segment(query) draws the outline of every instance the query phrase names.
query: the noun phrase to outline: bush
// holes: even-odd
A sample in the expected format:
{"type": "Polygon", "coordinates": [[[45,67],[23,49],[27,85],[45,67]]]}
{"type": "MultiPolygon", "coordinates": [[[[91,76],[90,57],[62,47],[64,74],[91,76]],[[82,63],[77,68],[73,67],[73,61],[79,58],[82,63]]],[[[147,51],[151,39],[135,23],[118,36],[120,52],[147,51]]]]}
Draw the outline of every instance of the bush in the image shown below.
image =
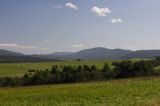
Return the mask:
{"type": "Polygon", "coordinates": [[[113,63],[115,75],[116,78],[124,78],[133,77],[134,76],[134,72],[133,67],[134,66],[132,62],[130,61],[123,61],[121,62],[117,62],[113,63]]]}
{"type": "Polygon", "coordinates": [[[8,77],[2,77],[4,78],[0,78],[0,86],[3,87],[5,86],[6,87],[18,86],[22,85],[22,81],[21,78],[15,77],[16,78],[8,77]]]}
{"type": "Polygon", "coordinates": [[[150,61],[146,61],[142,60],[134,63],[130,61],[115,62],[113,63],[114,69],[114,71],[116,78],[126,78],[130,77],[143,76],[154,75],[155,73],[154,66],[150,61]]]}
{"type": "Polygon", "coordinates": [[[34,69],[30,69],[29,71],[28,69],[28,72],[32,72],[31,73],[36,71],[34,69]]]}

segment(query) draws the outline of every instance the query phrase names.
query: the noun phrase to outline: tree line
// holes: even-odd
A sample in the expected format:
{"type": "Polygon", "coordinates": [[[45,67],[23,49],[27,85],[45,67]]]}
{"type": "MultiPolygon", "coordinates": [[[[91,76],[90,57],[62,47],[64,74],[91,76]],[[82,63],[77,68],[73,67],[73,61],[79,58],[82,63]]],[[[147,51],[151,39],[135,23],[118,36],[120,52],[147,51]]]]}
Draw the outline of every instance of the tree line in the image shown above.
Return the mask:
{"type": "Polygon", "coordinates": [[[160,72],[156,70],[155,71],[155,67],[160,65],[160,60],[158,57],[157,59],[149,60],[144,60],[136,61],[136,62],[128,60],[118,61],[112,63],[113,68],[112,69],[108,63],[105,63],[102,69],[98,69],[95,65],[90,65],[92,66],[87,65],[69,66],[65,66],[61,68],[57,65],[53,65],[51,69],[41,70],[33,70],[35,69],[30,70],[22,77],[4,77],[0,78],[0,85],[1,87],[10,86],[21,86],[34,85],[47,84],[66,83],[82,82],[93,81],[97,81],[114,79],[125,78],[135,77],[146,76],[160,75],[160,72]]]}

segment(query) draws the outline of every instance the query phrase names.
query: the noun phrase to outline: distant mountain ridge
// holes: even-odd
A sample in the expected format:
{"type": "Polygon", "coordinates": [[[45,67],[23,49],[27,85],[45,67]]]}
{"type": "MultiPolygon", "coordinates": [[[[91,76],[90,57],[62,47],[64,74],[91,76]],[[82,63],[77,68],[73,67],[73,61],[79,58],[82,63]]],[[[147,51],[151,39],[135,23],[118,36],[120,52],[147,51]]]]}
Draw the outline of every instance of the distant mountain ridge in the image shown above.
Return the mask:
{"type": "Polygon", "coordinates": [[[139,50],[135,51],[121,58],[126,58],[124,59],[129,58],[149,58],[156,57],[160,57],[160,50],[139,50]]]}
{"type": "Polygon", "coordinates": [[[95,47],[97,48],[94,48],[82,50],[78,52],[71,54],[62,56],[65,58],[74,59],[90,60],[107,60],[120,59],[120,57],[130,53],[132,52],[130,50],[116,49],[111,49],[99,47],[95,47]]]}
{"type": "Polygon", "coordinates": [[[0,49],[0,63],[9,63],[24,62],[40,62],[55,61],[60,61],[60,59],[56,59],[40,56],[40,57],[29,55],[25,55],[21,53],[14,52],[6,50],[4,50],[0,49]]]}
{"type": "Polygon", "coordinates": [[[54,52],[56,53],[46,54],[49,56],[55,56],[53,57],[57,56],[56,57],[67,55],[73,54],[73,52],[54,52]]]}
{"type": "Polygon", "coordinates": [[[73,60],[79,59],[84,60],[111,60],[124,59],[141,58],[147,58],[160,57],[160,50],[140,50],[134,51],[122,49],[110,49],[101,47],[97,47],[95,48],[86,49],[76,52],[57,52],[49,54],[40,55],[34,54],[36,55],[27,55],[20,53],[0,49],[0,63],[20,62],[39,62],[56,61],[73,60]]]}
{"type": "Polygon", "coordinates": [[[55,56],[54,52],[53,54],[50,54],[50,56],[55,57],[71,59],[75,59],[90,60],[111,60],[124,59],[141,58],[146,58],[159,57],[160,55],[160,50],[139,50],[135,51],[123,49],[110,49],[101,47],[98,47],[94,48],[86,49],[73,53],[67,54],[63,54],[63,52],[60,52],[61,56],[60,54],[59,57],[57,52],[55,56]]]}
{"type": "Polygon", "coordinates": [[[0,56],[24,56],[24,54],[11,51],[0,49],[0,56]]]}

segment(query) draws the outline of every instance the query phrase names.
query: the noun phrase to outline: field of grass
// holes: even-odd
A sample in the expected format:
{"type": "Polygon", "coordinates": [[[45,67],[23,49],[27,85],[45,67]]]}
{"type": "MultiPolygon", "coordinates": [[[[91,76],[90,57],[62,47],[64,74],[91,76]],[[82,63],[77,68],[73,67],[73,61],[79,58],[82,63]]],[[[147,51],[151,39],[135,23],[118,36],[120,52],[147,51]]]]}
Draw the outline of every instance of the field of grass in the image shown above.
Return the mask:
{"type": "MultiPolygon", "coordinates": [[[[98,61],[69,61],[53,62],[46,62],[30,63],[0,63],[0,77],[5,76],[22,76],[27,72],[28,72],[29,69],[41,70],[48,69],[46,68],[50,69],[53,65],[57,65],[61,67],[61,66],[65,66],[69,65],[73,66],[84,65],[95,65],[99,68],[102,68],[104,64],[105,63],[107,62],[112,68],[112,65],[111,65],[113,61],[121,61],[119,60],[100,60],[98,61]]],[[[132,59],[132,61],[138,61],[141,59],[132,59]]]]}
{"type": "Polygon", "coordinates": [[[62,62],[48,62],[32,63],[10,63],[0,64],[0,76],[21,76],[30,69],[34,69],[43,70],[48,68],[49,69],[54,65],[64,66],[69,65],[75,66],[80,65],[95,65],[99,68],[102,68],[105,62],[106,62],[111,65],[111,63],[114,61],[64,61],[62,62]]]}
{"type": "Polygon", "coordinates": [[[160,79],[158,78],[142,78],[140,79],[134,79],[118,80],[102,82],[79,83],[75,84],[64,84],[56,85],[34,86],[28,87],[8,88],[0,88],[0,106],[57,106],[109,106],[159,106],[160,102],[160,79]]]}
{"type": "MultiPolygon", "coordinates": [[[[156,77],[146,77],[144,78],[140,78],[128,79],[108,81],[96,82],[81,83],[69,84],[45,85],[39,86],[20,87],[12,88],[0,88],[0,106],[78,106],[133,106],[159,106],[160,104],[160,78],[156,77]]],[[[52,62],[30,63],[12,63],[0,64],[0,76],[21,76],[30,69],[35,69],[42,70],[47,68],[49,69],[52,65],[56,65],[63,66],[70,65],[74,66],[87,64],[85,65],[96,65],[99,69],[100,67],[101,69],[105,62],[106,62],[111,65],[112,61],[65,61],[63,62],[52,62]]],[[[160,67],[156,67],[156,69],[160,69],[160,67]]],[[[131,60],[134,61],[139,61],[137,60],[131,60]]]]}

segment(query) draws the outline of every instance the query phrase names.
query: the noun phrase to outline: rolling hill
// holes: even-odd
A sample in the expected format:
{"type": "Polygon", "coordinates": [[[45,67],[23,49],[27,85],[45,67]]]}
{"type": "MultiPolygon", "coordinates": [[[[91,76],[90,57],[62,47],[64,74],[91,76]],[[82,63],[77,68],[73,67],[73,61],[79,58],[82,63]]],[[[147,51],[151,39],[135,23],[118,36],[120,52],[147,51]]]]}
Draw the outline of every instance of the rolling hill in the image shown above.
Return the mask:
{"type": "MultiPolygon", "coordinates": [[[[90,60],[107,60],[122,59],[120,58],[128,54],[132,53],[132,51],[131,50],[117,49],[111,49],[99,47],[95,47],[97,48],[85,49],[75,53],[71,53],[62,55],[59,55],[58,57],[70,59],[75,59],[90,60]]],[[[54,52],[52,55],[49,56],[56,57],[57,57],[57,53],[55,56],[54,52]]],[[[61,54],[63,54],[62,52],[61,54]]]]}
{"type": "Polygon", "coordinates": [[[122,49],[111,49],[99,47],[95,47],[97,48],[85,49],[74,53],[72,52],[63,52],[65,53],[61,52],[57,53],[49,54],[50,57],[54,57],[70,59],[74,59],[89,60],[111,60],[124,59],[141,58],[148,58],[159,57],[160,55],[160,50],[140,50],[134,51],[122,49]]]}
{"type": "Polygon", "coordinates": [[[86,49],[76,52],[57,52],[49,54],[37,55],[38,54],[32,55],[25,55],[21,53],[14,52],[6,50],[1,50],[0,48],[0,63],[4,63],[21,62],[43,62],[56,61],[73,60],[79,59],[84,60],[113,60],[124,59],[141,58],[148,58],[159,57],[160,55],[160,50],[140,50],[134,51],[122,49],[111,49],[99,47],[94,48],[86,49]]]}
{"type": "Polygon", "coordinates": [[[39,57],[30,55],[25,55],[21,53],[14,52],[6,50],[2,50],[1,48],[0,53],[0,63],[8,63],[23,62],[40,62],[55,61],[61,61],[59,59],[55,59],[42,56],[39,57]]]}
{"type": "Polygon", "coordinates": [[[160,50],[138,50],[133,52],[129,54],[128,54],[121,58],[127,59],[128,58],[147,58],[160,57],[160,50]]]}
{"type": "Polygon", "coordinates": [[[24,56],[24,54],[11,51],[0,49],[0,56],[24,56]]]}

